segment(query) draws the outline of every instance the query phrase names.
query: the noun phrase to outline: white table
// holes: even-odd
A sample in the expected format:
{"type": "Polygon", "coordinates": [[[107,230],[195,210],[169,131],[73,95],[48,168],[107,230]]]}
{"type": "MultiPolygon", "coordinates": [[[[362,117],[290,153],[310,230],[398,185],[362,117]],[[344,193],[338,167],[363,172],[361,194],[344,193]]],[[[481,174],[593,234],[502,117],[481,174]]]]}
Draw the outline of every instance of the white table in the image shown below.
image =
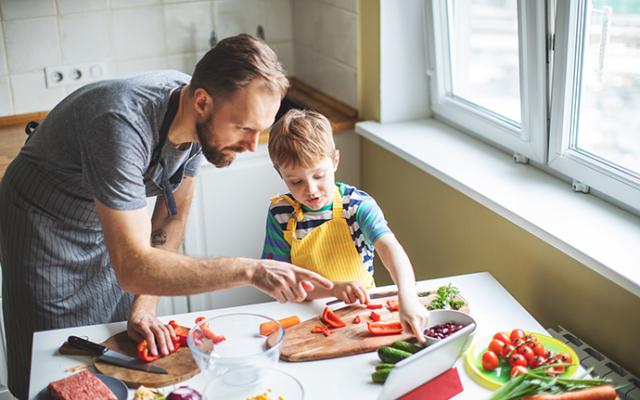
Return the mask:
{"type": "MultiPolygon", "coordinates": [[[[545,333],[544,328],[488,273],[484,272],[423,281],[417,284],[418,290],[432,290],[444,284],[451,283],[458,287],[470,306],[471,314],[478,324],[473,341],[478,341],[498,331],[509,331],[516,327],[531,331],[545,333]]],[[[378,355],[373,352],[365,354],[318,361],[297,363],[279,362],[278,367],[299,379],[305,390],[306,399],[376,399],[381,390],[381,385],[371,383],[370,376],[378,362],[378,355]]],[[[65,369],[88,362],[86,357],[61,355],[56,351],[69,335],[85,336],[96,342],[100,342],[117,333],[126,329],[126,322],[114,323],[39,332],[34,335],[33,344],[29,398],[33,398],[52,381],[69,376],[65,369]]],[[[302,304],[281,304],[274,302],[228,308],[160,318],[167,323],[172,318],[185,326],[191,326],[196,316],[202,315],[207,317],[234,312],[252,312],[279,318],[296,314],[303,320],[319,315],[328,299],[324,299],[302,304]]],[[[473,381],[466,371],[461,357],[456,364],[464,390],[455,399],[486,399],[492,393],[473,381]]],[[[204,374],[179,385],[187,384],[198,389],[202,389],[204,374]]],[[[381,287],[377,289],[382,291],[391,287],[381,287]]]]}

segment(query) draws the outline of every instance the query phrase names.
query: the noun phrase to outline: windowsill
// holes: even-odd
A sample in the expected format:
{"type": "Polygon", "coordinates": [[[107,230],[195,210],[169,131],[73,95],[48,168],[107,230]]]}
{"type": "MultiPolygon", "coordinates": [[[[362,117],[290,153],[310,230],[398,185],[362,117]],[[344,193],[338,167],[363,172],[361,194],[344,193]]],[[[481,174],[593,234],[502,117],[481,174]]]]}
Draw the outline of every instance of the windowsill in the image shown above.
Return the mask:
{"type": "Polygon", "coordinates": [[[406,122],[383,124],[369,121],[356,124],[357,133],[435,177],[536,236],[639,297],[640,295],[640,218],[630,213],[591,195],[573,192],[570,185],[532,166],[515,163],[509,155],[451,127],[433,119],[424,119],[406,122]]]}

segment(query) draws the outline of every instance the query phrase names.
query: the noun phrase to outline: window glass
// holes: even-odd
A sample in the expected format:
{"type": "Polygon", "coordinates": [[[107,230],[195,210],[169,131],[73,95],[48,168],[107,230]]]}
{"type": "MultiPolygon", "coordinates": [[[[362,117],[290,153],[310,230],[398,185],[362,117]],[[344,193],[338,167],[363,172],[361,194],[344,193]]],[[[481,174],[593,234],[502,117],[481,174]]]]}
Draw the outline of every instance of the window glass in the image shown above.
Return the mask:
{"type": "Polygon", "coordinates": [[[620,0],[593,0],[590,10],[585,10],[585,46],[583,55],[582,76],[580,92],[580,107],[577,132],[571,139],[571,147],[580,152],[614,165],[628,173],[640,176],[640,2],[620,0]]]}
{"type": "Polygon", "coordinates": [[[516,122],[521,123],[519,76],[518,24],[517,0],[453,0],[447,2],[450,25],[449,34],[449,52],[451,59],[451,79],[452,95],[461,98],[516,122]]]}

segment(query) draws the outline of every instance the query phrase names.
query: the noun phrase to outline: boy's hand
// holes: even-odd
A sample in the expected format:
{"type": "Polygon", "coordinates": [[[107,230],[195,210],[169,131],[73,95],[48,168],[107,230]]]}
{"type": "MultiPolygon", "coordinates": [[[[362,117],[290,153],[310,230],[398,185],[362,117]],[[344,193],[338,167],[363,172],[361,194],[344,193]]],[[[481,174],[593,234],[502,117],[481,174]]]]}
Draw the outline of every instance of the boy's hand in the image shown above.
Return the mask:
{"type": "Polygon", "coordinates": [[[344,282],[334,282],[334,287],[332,291],[332,295],[343,301],[346,304],[352,304],[358,302],[362,304],[368,304],[370,299],[368,294],[365,288],[359,282],[355,281],[348,281],[344,282]]]}
{"type": "Polygon", "coordinates": [[[416,294],[414,293],[411,295],[405,296],[399,295],[399,315],[401,323],[405,331],[413,334],[420,343],[426,343],[426,339],[424,337],[424,330],[429,318],[429,313],[425,306],[420,302],[416,294]]]}
{"type": "Polygon", "coordinates": [[[301,302],[305,300],[308,292],[314,290],[314,283],[327,289],[333,289],[333,282],[312,271],[283,262],[265,259],[259,260],[251,273],[250,282],[256,287],[281,303],[292,302],[301,302]]]}

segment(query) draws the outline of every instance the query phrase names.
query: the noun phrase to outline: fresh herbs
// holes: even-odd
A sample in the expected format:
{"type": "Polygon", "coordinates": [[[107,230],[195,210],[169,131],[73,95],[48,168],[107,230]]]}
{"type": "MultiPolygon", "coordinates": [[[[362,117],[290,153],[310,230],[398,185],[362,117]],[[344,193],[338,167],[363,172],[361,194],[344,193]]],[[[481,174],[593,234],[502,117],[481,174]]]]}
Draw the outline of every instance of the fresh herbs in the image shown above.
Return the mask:
{"type": "MultiPolygon", "coordinates": [[[[512,379],[500,389],[494,393],[490,400],[506,400],[519,399],[525,396],[529,396],[539,394],[553,394],[564,393],[579,390],[592,388],[607,384],[612,381],[598,377],[594,378],[585,378],[586,375],[590,373],[590,369],[580,379],[573,379],[561,378],[557,376],[551,377],[545,375],[546,370],[554,365],[546,365],[527,372],[512,379]]],[[[565,364],[555,364],[558,365],[567,365],[565,364]]]]}
{"type": "MultiPolygon", "coordinates": [[[[447,285],[439,287],[436,292],[436,297],[431,303],[428,307],[429,310],[444,309],[458,310],[466,303],[459,296],[459,289],[451,285],[451,283],[447,285]]],[[[425,293],[420,293],[419,296],[428,295],[432,294],[430,291],[425,293]]]]}

